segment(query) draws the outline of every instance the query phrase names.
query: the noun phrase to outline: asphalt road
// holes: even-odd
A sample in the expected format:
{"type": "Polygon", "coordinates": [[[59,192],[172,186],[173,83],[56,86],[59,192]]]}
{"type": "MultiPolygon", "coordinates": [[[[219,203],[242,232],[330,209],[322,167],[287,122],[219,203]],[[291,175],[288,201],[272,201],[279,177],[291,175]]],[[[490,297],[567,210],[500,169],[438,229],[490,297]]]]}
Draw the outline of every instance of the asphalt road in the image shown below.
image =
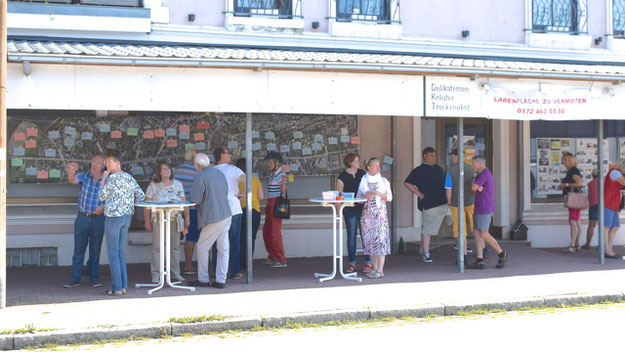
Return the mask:
{"type": "Polygon", "coordinates": [[[153,340],[118,342],[100,345],[90,345],[54,348],[58,350],[123,351],[190,351],[210,349],[214,351],[310,351],[363,350],[397,348],[420,351],[522,351],[547,350],[586,351],[597,349],[616,351],[624,348],[620,333],[623,329],[619,321],[625,316],[625,304],[594,305],[596,306],[520,312],[508,312],[456,317],[437,317],[430,319],[417,319],[382,321],[347,325],[234,333],[205,336],[178,337],[153,340]]]}

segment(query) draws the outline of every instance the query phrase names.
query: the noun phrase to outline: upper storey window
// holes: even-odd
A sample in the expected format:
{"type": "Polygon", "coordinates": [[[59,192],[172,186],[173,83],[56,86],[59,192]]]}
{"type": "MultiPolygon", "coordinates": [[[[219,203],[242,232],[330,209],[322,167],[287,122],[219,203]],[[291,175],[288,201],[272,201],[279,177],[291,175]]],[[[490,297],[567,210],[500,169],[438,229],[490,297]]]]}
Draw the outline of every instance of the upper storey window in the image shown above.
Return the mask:
{"type": "Polygon", "coordinates": [[[288,18],[301,17],[301,0],[233,0],[233,12],[235,16],[267,16],[283,18],[288,18]]]}
{"type": "Polygon", "coordinates": [[[613,33],[615,37],[625,37],[625,0],[613,0],[613,33]]]}
{"type": "Polygon", "coordinates": [[[584,34],[588,32],[587,27],[587,0],[532,0],[532,31],[542,33],[553,32],[575,34],[584,34]]]}
{"type": "Polygon", "coordinates": [[[336,21],[367,21],[381,23],[399,22],[399,0],[336,0],[336,21]]]}

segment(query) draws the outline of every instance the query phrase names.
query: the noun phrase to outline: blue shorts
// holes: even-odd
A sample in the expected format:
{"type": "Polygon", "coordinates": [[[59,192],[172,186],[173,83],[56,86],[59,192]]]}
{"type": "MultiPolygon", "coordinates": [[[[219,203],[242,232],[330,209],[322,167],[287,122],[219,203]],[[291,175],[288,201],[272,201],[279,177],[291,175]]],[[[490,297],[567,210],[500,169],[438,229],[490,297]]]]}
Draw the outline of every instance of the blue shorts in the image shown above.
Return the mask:
{"type": "Polygon", "coordinates": [[[597,204],[595,205],[594,205],[589,208],[589,220],[592,221],[598,221],[599,219],[599,211],[598,204],[597,204]]]}
{"type": "Polygon", "coordinates": [[[199,237],[200,233],[200,229],[198,227],[198,222],[197,209],[193,208],[189,208],[190,220],[190,224],[188,228],[188,232],[186,236],[185,241],[196,243],[198,242],[199,237]]]}
{"type": "Polygon", "coordinates": [[[493,214],[492,213],[490,214],[474,214],[473,219],[474,217],[474,230],[489,231],[489,228],[491,220],[493,214]]]}
{"type": "Polygon", "coordinates": [[[604,216],[605,222],[604,226],[607,227],[620,227],[619,211],[612,210],[606,207],[604,207],[605,217],[604,216]]]}

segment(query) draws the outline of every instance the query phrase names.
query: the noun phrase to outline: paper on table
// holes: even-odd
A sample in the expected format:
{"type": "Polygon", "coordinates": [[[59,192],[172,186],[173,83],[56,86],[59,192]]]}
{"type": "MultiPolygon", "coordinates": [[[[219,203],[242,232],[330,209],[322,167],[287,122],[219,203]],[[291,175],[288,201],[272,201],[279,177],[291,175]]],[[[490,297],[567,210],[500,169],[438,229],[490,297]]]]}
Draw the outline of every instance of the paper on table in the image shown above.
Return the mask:
{"type": "Polygon", "coordinates": [[[25,141],[26,137],[25,133],[14,133],[13,138],[14,136],[14,141],[25,141]]]}
{"type": "Polygon", "coordinates": [[[25,147],[28,149],[32,149],[37,147],[37,141],[35,140],[26,140],[25,143],[25,147]]]}

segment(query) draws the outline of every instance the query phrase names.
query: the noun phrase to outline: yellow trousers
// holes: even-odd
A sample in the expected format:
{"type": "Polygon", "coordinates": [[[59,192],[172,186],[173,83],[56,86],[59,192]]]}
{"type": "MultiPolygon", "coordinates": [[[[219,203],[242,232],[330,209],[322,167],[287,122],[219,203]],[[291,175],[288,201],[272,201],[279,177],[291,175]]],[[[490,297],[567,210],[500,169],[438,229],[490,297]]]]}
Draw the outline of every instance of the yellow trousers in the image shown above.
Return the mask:
{"type": "MultiPolygon", "coordinates": [[[[465,238],[467,235],[467,228],[472,234],[473,230],[473,223],[474,205],[464,206],[464,215],[465,219],[464,234],[465,238]]],[[[453,230],[454,238],[458,238],[458,208],[450,205],[450,209],[452,214],[453,226],[453,230]]]]}

